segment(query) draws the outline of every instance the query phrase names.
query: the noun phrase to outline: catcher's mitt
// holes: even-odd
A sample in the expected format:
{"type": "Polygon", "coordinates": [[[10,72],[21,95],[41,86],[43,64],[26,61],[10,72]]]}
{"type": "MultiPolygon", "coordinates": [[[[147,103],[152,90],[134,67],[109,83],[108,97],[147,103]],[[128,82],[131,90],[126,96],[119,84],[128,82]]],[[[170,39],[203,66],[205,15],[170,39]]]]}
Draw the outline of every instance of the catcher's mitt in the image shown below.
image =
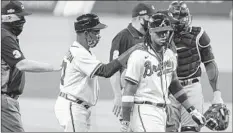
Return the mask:
{"type": "Polygon", "coordinates": [[[227,129],[227,128],[229,124],[229,116],[230,112],[227,108],[225,104],[213,104],[213,105],[209,107],[209,108],[204,114],[204,115],[206,119],[206,127],[207,127],[211,130],[221,131],[227,129]]]}

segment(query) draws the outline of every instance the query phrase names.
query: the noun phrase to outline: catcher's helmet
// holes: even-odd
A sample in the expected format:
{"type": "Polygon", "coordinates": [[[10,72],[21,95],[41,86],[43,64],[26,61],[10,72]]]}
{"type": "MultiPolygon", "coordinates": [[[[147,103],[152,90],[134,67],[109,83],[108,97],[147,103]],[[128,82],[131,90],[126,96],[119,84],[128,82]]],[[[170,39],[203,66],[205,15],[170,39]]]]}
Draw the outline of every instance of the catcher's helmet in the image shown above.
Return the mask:
{"type": "Polygon", "coordinates": [[[100,23],[99,18],[97,15],[89,13],[90,14],[84,14],[78,17],[74,23],[74,27],[76,32],[82,32],[88,30],[98,30],[103,29],[107,27],[107,25],[100,23]]]}
{"type": "Polygon", "coordinates": [[[171,31],[173,30],[171,26],[171,23],[169,17],[162,13],[156,13],[154,14],[153,14],[149,20],[148,26],[151,31],[156,32],[171,31]]]}
{"type": "Polygon", "coordinates": [[[192,16],[190,14],[189,8],[188,8],[186,3],[183,1],[173,1],[169,6],[168,10],[172,15],[173,19],[177,20],[179,22],[180,28],[182,28],[186,27],[190,25],[192,20],[192,16]]]}

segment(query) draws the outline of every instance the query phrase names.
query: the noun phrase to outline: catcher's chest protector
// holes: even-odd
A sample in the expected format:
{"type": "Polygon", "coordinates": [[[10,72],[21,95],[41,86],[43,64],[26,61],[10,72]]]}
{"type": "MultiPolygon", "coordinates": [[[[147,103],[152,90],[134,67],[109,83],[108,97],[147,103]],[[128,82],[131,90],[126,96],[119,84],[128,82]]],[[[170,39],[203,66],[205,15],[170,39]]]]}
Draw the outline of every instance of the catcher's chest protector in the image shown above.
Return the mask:
{"type": "Polygon", "coordinates": [[[201,59],[199,48],[197,42],[199,42],[200,37],[202,33],[200,33],[201,29],[200,27],[191,27],[193,28],[189,31],[184,33],[176,34],[175,34],[174,38],[174,42],[176,46],[177,50],[178,58],[178,63],[177,74],[180,79],[184,79],[197,77],[201,76],[201,71],[200,67],[201,59]]]}

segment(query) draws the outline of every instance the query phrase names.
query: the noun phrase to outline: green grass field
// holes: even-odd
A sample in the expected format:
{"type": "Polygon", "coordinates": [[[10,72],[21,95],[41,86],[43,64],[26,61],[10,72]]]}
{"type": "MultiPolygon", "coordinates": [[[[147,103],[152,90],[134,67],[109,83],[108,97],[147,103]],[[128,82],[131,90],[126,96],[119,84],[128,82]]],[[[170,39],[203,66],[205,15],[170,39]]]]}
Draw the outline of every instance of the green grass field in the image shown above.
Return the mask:
{"type": "MultiPolygon", "coordinates": [[[[60,64],[65,53],[75,38],[75,34],[73,28],[73,24],[74,18],[72,17],[67,18],[57,17],[41,14],[35,14],[27,18],[27,22],[23,33],[20,37],[21,50],[25,53],[26,58],[50,63],[56,65],[60,64]]],[[[19,98],[23,121],[26,131],[35,132],[52,132],[63,131],[59,126],[54,114],[53,108],[56,97],[59,91],[59,73],[51,73],[37,74],[27,73],[25,90],[23,95],[19,98]]],[[[222,90],[223,99],[227,102],[230,109],[232,108],[232,29],[232,20],[225,18],[210,18],[206,17],[204,18],[194,18],[193,23],[195,25],[203,26],[208,33],[211,39],[211,43],[219,68],[220,73],[219,82],[219,86],[222,90]]],[[[118,121],[111,112],[113,106],[111,100],[113,95],[110,84],[108,79],[100,78],[100,85],[101,89],[100,94],[100,99],[96,107],[93,108],[92,119],[92,127],[91,131],[102,132],[119,131],[119,123],[118,121]]],[[[98,45],[93,51],[96,54],[97,58],[103,62],[107,63],[109,58],[109,53],[111,45],[111,41],[116,34],[122,29],[126,27],[130,21],[130,16],[111,16],[100,14],[100,21],[107,24],[108,28],[100,32],[102,37],[98,45]]],[[[202,82],[203,88],[203,92],[207,103],[212,99],[212,93],[205,73],[204,73],[202,82]]],[[[226,131],[232,131],[232,126],[230,126],[226,131]]],[[[204,105],[207,109],[208,104],[204,105]]],[[[208,131],[207,129],[203,129],[204,131],[208,131]]],[[[232,118],[230,124],[232,125],[232,118]]]]}

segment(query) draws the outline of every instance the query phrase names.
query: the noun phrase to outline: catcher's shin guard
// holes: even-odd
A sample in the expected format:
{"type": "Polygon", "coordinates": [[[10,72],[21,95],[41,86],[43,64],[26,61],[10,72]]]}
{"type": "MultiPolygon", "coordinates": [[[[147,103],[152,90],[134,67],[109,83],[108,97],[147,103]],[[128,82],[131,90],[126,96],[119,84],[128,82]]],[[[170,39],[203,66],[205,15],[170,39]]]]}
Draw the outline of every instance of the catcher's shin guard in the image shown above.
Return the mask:
{"type": "Polygon", "coordinates": [[[181,127],[181,132],[191,131],[194,132],[200,132],[200,128],[191,126],[184,126],[186,127],[181,127]]]}

